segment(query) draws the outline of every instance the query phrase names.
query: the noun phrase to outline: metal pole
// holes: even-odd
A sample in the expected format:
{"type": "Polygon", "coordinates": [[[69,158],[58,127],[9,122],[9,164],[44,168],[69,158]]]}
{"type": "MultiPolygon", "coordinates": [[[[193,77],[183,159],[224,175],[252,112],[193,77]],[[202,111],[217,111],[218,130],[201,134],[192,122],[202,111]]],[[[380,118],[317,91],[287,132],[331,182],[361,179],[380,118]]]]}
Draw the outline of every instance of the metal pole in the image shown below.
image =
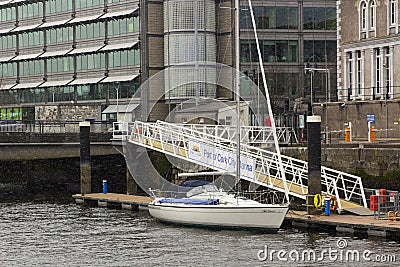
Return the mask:
{"type": "Polygon", "coordinates": [[[315,114],[313,112],[313,76],[314,72],[312,69],[310,79],[311,80],[310,83],[311,89],[310,87],[310,91],[311,97],[310,95],[311,111],[311,115],[315,114]]]}
{"type": "Polygon", "coordinates": [[[329,68],[327,69],[328,75],[328,102],[331,102],[331,91],[330,76],[330,70],[329,68]]]}
{"type": "MultiPolygon", "coordinates": [[[[283,166],[282,159],[278,142],[278,137],[276,131],[275,119],[274,118],[269,94],[268,90],[262,56],[261,57],[261,52],[257,33],[255,19],[253,10],[251,0],[248,0],[250,11],[253,29],[256,43],[259,61],[260,70],[262,77],[263,84],[265,92],[267,103],[268,114],[271,120],[271,125],[274,138],[274,144],[279,164],[279,167],[283,184],[285,191],[286,200],[289,202],[289,195],[288,184],[287,186],[285,171],[283,166]]],[[[235,48],[238,50],[240,48],[235,48]]],[[[237,1],[239,0],[234,0],[237,1]]]]}
{"type": "Polygon", "coordinates": [[[196,106],[198,105],[199,101],[200,94],[199,89],[199,75],[198,71],[199,71],[198,52],[198,0],[194,0],[194,17],[195,37],[194,43],[195,57],[195,92],[196,96],[195,101],[196,106]]]}
{"type": "Polygon", "coordinates": [[[116,89],[116,93],[117,107],[117,119],[116,117],[117,122],[119,121],[118,116],[119,118],[119,89],[117,85],[116,89]]]}
{"type": "Polygon", "coordinates": [[[240,163],[240,134],[240,79],[239,73],[240,67],[240,56],[239,52],[240,40],[239,36],[240,32],[239,27],[239,9],[240,7],[239,0],[234,0],[235,10],[235,14],[234,12],[235,22],[234,26],[235,28],[235,78],[236,100],[236,109],[237,115],[236,130],[237,134],[236,136],[237,148],[236,146],[237,159],[236,186],[236,190],[240,189],[238,183],[241,175],[240,168],[241,164],[240,163]]]}
{"type": "Polygon", "coordinates": [[[385,97],[385,101],[386,115],[386,124],[385,135],[387,139],[388,137],[388,105],[387,100],[389,89],[388,85],[386,88],[386,93],[384,97],[385,97]]]}

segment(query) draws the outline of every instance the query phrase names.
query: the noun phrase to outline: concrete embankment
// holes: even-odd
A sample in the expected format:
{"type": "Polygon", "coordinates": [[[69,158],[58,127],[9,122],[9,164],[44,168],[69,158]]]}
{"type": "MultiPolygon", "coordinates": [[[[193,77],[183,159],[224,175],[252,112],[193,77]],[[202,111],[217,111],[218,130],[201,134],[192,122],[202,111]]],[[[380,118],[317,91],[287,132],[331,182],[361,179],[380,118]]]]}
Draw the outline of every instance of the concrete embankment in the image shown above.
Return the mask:
{"type": "MultiPolygon", "coordinates": [[[[321,157],[322,165],[328,167],[350,173],[360,175],[367,183],[366,187],[374,187],[379,186],[375,182],[381,182],[389,184],[392,190],[400,190],[400,183],[397,178],[397,172],[400,176],[400,143],[344,143],[342,144],[326,144],[322,145],[321,157]]],[[[282,147],[282,154],[307,161],[307,147],[282,147]]]]}

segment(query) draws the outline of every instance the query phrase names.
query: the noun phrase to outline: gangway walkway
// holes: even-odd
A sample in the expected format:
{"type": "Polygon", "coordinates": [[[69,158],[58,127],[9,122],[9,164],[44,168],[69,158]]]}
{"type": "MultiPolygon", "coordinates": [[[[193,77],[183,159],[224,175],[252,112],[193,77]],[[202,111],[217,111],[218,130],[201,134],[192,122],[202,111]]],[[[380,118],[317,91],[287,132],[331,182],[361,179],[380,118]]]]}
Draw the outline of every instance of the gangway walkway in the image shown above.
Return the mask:
{"type": "MultiPolygon", "coordinates": [[[[131,125],[123,127],[128,135],[127,141],[137,145],[161,152],[214,170],[220,170],[211,164],[193,159],[189,150],[194,148],[198,144],[229,152],[234,154],[236,150],[235,145],[236,132],[229,127],[221,126],[205,126],[183,125],[169,123],[161,121],[154,123],[136,121],[131,125]]],[[[241,130],[241,157],[253,160],[255,167],[255,177],[242,176],[241,178],[278,191],[286,193],[284,182],[281,178],[277,153],[266,150],[252,145],[252,127],[243,127],[241,130]]],[[[349,174],[322,166],[321,169],[321,178],[323,193],[328,196],[336,196],[338,204],[338,210],[354,210],[367,208],[367,204],[361,179],[360,177],[349,174]]],[[[282,162],[285,173],[286,185],[289,194],[302,199],[306,199],[307,194],[308,166],[307,162],[287,156],[281,155],[282,162]]]]}

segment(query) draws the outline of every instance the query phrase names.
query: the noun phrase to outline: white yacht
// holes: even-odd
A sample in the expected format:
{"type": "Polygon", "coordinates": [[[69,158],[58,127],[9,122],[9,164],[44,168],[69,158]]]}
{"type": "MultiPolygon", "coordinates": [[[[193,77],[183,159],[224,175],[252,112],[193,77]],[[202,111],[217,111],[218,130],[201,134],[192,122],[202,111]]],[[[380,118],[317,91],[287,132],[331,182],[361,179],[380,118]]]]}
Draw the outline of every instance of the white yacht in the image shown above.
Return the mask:
{"type": "Polygon", "coordinates": [[[288,205],[284,204],[263,204],[245,197],[241,197],[234,193],[229,193],[219,190],[214,184],[208,184],[196,187],[187,192],[185,197],[156,197],[149,205],[149,211],[152,216],[164,222],[194,226],[224,228],[233,228],[257,230],[272,232],[276,232],[282,224],[288,209],[288,205]]]}

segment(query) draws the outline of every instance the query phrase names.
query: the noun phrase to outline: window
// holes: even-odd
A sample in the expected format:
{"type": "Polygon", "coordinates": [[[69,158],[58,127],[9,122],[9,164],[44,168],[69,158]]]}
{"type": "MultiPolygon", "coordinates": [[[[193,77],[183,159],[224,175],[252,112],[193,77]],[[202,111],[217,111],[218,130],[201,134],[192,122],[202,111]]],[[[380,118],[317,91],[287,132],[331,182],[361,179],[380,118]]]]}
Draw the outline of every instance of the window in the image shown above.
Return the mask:
{"type": "Polygon", "coordinates": [[[47,31],[47,43],[50,44],[55,43],[59,43],[68,42],[73,40],[73,28],[71,27],[64,27],[66,28],[51,29],[47,31]]]}
{"type": "Polygon", "coordinates": [[[74,100],[74,87],[72,86],[65,86],[61,87],[51,87],[47,89],[48,91],[48,95],[47,93],[48,98],[48,102],[68,101],[74,100]]]}
{"type": "Polygon", "coordinates": [[[58,13],[70,11],[72,10],[72,1],[74,0],[47,0],[45,4],[46,8],[46,11],[45,11],[47,15],[55,13],[58,13]]]}
{"type": "Polygon", "coordinates": [[[22,76],[26,76],[42,74],[44,69],[44,61],[42,60],[31,60],[33,61],[28,61],[20,62],[20,75],[22,76]]]}
{"type": "Polygon", "coordinates": [[[105,26],[104,22],[97,22],[99,23],[94,23],[77,26],[76,31],[76,39],[79,40],[88,39],[92,39],[102,37],[106,36],[105,35],[105,26]]]}
{"type": "Polygon", "coordinates": [[[371,37],[375,37],[376,33],[375,31],[376,25],[376,0],[363,0],[360,2],[359,11],[359,33],[360,39],[365,39],[371,37]]]}
{"type": "Polygon", "coordinates": [[[303,28],[306,30],[336,30],[336,7],[305,7],[303,13],[303,28]]]}
{"type": "MultiPolygon", "coordinates": [[[[264,62],[298,62],[298,40],[260,40],[260,48],[264,62]]],[[[241,62],[259,62],[256,44],[255,40],[242,40],[240,50],[241,48],[241,62]]]]}
{"type": "Polygon", "coordinates": [[[44,33],[41,31],[35,31],[37,32],[32,32],[24,33],[20,34],[19,45],[21,47],[26,47],[39,46],[44,44],[44,33]]]}
{"type": "Polygon", "coordinates": [[[47,72],[50,73],[57,73],[73,71],[73,58],[71,57],[61,57],[59,58],[52,58],[47,60],[47,72]]]}
{"type": "Polygon", "coordinates": [[[231,125],[232,123],[232,116],[227,116],[225,120],[225,125],[231,125]]]}
{"type": "Polygon", "coordinates": [[[0,9],[0,21],[3,22],[14,20],[16,19],[16,7],[11,7],[7,8],[4,8],[0,9]]]}
{"type": "Polygon", "coordinates": [[[304,43],[304,62],[335,62],[336,60],[336,48],[337,44],[336,41],[329,41],[305,40],[304,43]]]}
{"type": "MultiPolygon", "coordinates": [[[[298,29],[298,7],[262,6],[254,6],[253,9],[255,19],[256,27],[259,29],[298,29]]],[[[253,29],[252,25],[250,13],[249,9],[247,7],[243,7],[240,12],[241,12],[240,17],[241,15],[240,27],[246,29],[253,29]]]]}
{"type": "Polygon", "coordinates": [[[397,22],[397,15],[396,2],[398,1],[394,0],[390,0],[389,8],[389,12],[390,20],[389,18],[390,24],[391,25],[395,25],[397,22]]]}
{"type": "Polygon", "coordinates": [[[118,67],[122,67],[139,65],[140,63],[140,53],[138,49],[130,49],[132,50],[127,50],[111,52],[109,54],[109,67],[111,68],[118,67]]]}
{"type": "Polygon", "coordinates": [[[361,4],[361,15],[360,19],[361,25],[361,30],[365,31],[367,27],[366,25],[367,17],[367,10],[366,3],[363,1],[361,4]]]}
{"type": "Polygon", "coordinates": [[[378,49],[375,49],[376,62],[375,60],[376,66],[375,64],[376,68],[375,73],[376,73],[375,82],[376,92],[377,94],[381,94],[382,90],[381,91],[382,83],[382,71],[381,67],[382,63],[382,56],[380,52],[380,48],[376,48],[378,49]]]}
{"type": "Polygon", "coordinates": [[[41,2],[36,2],[38,3],[34,3],[26,5],[22,5],[18,6],[18,13],[19,19],[24,19],[34,17],[42,17],[43,15],[43,3],[41,2]]]}
{"type": "Polygon", "coordinates": [[[376,16],[376,5],[375,1],[370,1],[369,4],[369,23],[370,21],[369,25],[370,29],[375,29],[376,19],[375,20],[376,16]]]}
{"type": "Polygon", "coordinates": [[[17,63],[13,62],[15,63],[6,63],[0,64],[0,68],[2,75],[2,76],[7,77],[12,77],[16,76],[17,68],[17,63]]]}
{"type": "Polygon", "coordinates": [[[104,0],[76,0],[76,8],[77,10],[80,9],[93,7],[98,6],[103,6],[104,4],[104,0]]]}
{"type": "Polygon", "coordinates": [[[348,96],[351,96],[352,94],[352,90],[354,81],[353,66],[354,65],[353,62],[354,61],[353,56],[353,52],[349,52],[348,54],[347,52],[348,64],[347,62],[348,75],[347,84],[348,92],[348,96]]]}
{"type": "Polygon", "coordinates": [[[81,55],[76,57],[77,67],[77,71],[84,70],[100,69],[105,67],[105,55],[106,54],[103,53],[99,54],[81,55]]]}
{"type": "Polygon", "coordinates": [[[9,36],[5,36],[0,39],[0,50],[4,50],[16,48],[16,35],[7,35],[9,36]]]}
{"type": "MultiPolygon", "coordinates": [[[[298,94],[299,82],[299,74],[297,73],[267,73],[267,83],[269,87],[270,93],[270,94],[277,95],[286,95],[284,96],[292,95],[296,95],[298,94]]],[[[311,87],[306,85],[306,89],[311,87]]]]}
{"type": "Polygon", "coordinates": [[[388,97],[391,93],[391,83],[392,85],[391,69],[392,65],[391,67],[392,62],[391,57],[391,52],[389,47],[385,47],[384,49],[385,53],[384,72],[385,70],[385,87],[386,85],[385,92],[387,96],[388,97]]]}
{"type": "Polygon", "coordinates": [[[362,57],[362,53],[361,51],[357,51],[357,95],[361,95],[363,90],[363,70],[362,57]]]}

